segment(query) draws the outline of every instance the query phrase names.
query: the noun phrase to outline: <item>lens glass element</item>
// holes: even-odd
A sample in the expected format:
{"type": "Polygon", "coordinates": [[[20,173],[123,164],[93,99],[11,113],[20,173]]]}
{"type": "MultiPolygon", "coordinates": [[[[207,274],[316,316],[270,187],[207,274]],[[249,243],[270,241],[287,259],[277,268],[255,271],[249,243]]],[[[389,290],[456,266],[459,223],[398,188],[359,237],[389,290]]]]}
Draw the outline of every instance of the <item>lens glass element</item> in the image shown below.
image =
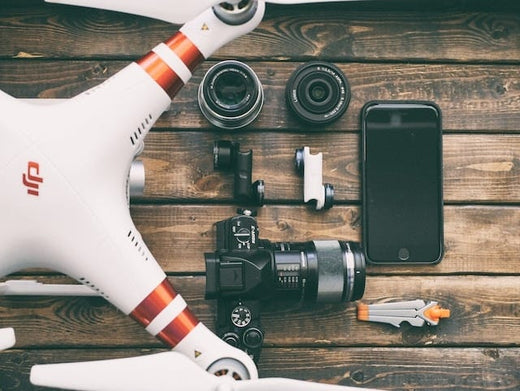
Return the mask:
{"type": "Polygon", "coordinates": [[[215,79],[214,89],[216,97],[220,103],[224,106],[230,107],[239,105],[244,102],[248,92],[246,83],[247,81],[241,74],[232,72],[225,72],[215,79]]]}
{"type": "Polygon", "coordinates": [[[310,86],[310,98],[314,101],[320,103],[326,100],[329,95],[330,91],[329,90],[328,92],[327,85],[321,81],[317,81],[310,86]]]}

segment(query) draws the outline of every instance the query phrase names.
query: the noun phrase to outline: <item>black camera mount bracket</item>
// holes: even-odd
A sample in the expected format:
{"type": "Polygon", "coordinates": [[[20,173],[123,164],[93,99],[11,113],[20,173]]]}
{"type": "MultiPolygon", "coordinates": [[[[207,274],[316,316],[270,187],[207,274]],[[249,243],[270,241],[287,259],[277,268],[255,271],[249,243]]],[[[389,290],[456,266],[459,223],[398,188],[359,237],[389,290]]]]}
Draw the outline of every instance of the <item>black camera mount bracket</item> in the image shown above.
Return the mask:
{"type": "Polygon", "coordinates": [[[225,140],[221,140],[214,143],[213,154],[214,170],[233,170],[234,174],[234,196],[237,201],[246,205],[255,205],[262,206],[264,201],[265,185],[263,180],[258,180],[252,183],[252,171],[253,151],[249,150],[245,152],[240,151],[240,144],[238,143],[225,140]]]}
{"type": "Polygon", "coordinates": [[[295,167],[297,171],[304,179],[304,202],[314,204],[316,210],[326,210],[332,208],[334,201],[334,187],[328,183],[322,184],[323,176],[323,163],[322,165],[323,155],[321,152],[315,155],[311,154],[309,147],[305,146],[295,150],[295,167]]]}

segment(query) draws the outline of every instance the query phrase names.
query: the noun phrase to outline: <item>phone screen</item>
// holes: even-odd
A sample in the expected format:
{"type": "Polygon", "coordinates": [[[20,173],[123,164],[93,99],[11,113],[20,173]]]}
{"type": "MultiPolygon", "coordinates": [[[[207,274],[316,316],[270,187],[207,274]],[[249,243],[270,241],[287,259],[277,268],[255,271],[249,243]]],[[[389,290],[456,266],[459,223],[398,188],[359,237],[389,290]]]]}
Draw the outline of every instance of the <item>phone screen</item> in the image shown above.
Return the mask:
{"type": "Polygon", "coordinates": [[[374,103],[366,106],[363,112],[363,185],[364,245],[367,259],[374,263],[434,263],[440,261],[442,253],[443,234],[442,160],[442,136],[440,111],[436,106],[426,104],[374,103]]]}

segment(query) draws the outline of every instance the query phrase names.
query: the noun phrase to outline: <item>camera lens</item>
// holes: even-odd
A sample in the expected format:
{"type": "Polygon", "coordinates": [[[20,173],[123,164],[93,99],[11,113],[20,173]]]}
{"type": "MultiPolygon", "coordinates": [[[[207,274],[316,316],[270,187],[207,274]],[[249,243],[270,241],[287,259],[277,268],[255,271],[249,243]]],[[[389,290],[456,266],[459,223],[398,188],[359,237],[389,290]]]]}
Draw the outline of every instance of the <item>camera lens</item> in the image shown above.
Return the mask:
{"type": "Polygon", "coordinates": [[[255,218],[251,216],[241,215],[217,223],[217,252],[205,254],[206,270],[206,298],[239,298],[243,300],[264,300],[274,297],[282,297],[289,300],[313,302],[334,303],[359,300],[363,295],[365,288],[365,259],[359,243],[334,240],[319,240],[304,242],[272,242],[258,237],[259,231],[255,218]]]}
{"type": "Polygon", "coordinates": [[[298,68],[291,76],[286,87],[286,98],[288,106],[297,117],[306,122],[312,124],[327,124],[333,122],[343,115],[350,101],[351,94],[348,82],[341,70],[332,64],[321,62],[309,62],[298,68]]]}
{"type": "Polygon", "coordinates": [[[204,77],[199,87],[198,100],[201,111],[208,121],[218,127],[226,129],[238,129],[251,123],[259,114],[262,108],[264,99],[263,88],[257,76],[251,68],[245,64],[232,60],[227,60],[219,63],[210,68],[204,77]]]}
{"type": "Polygon", "coordinates": [[[274,267],[277,280],[277,290],[288,292],[301,292],[304,301],[328,303],[352,301],[358,300],[363,296],[365,287],[365,258],[358,243],[351,242],[329,240],[331,241],[315,241],[303,243],[274,243],[274,267]]]}

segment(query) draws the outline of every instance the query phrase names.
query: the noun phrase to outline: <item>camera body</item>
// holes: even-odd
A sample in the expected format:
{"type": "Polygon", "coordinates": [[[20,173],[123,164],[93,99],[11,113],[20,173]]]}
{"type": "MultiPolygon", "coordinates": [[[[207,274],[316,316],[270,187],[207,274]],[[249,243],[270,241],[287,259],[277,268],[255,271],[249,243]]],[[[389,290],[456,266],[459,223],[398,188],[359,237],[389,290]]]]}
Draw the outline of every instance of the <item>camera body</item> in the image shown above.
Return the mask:
{"type": "Polygon", "coordinates": [[[216,234],[217,248],[215,253],[205,253],[206,271],[206,299],[217,299],[217,334],[231,344],[246,351],[257,361],[259,356],[264,334],[260,321],[260,303],[276,297],[283,297],[284,301],[330,303],[346,302],[360,299],[364,293],[365,281],[365,259],[358,243],[333,240],[327,240],[303,242],[276,242],[260,239],[257,221],[253,216],[244,214],[216,223],[216,234]]]}

